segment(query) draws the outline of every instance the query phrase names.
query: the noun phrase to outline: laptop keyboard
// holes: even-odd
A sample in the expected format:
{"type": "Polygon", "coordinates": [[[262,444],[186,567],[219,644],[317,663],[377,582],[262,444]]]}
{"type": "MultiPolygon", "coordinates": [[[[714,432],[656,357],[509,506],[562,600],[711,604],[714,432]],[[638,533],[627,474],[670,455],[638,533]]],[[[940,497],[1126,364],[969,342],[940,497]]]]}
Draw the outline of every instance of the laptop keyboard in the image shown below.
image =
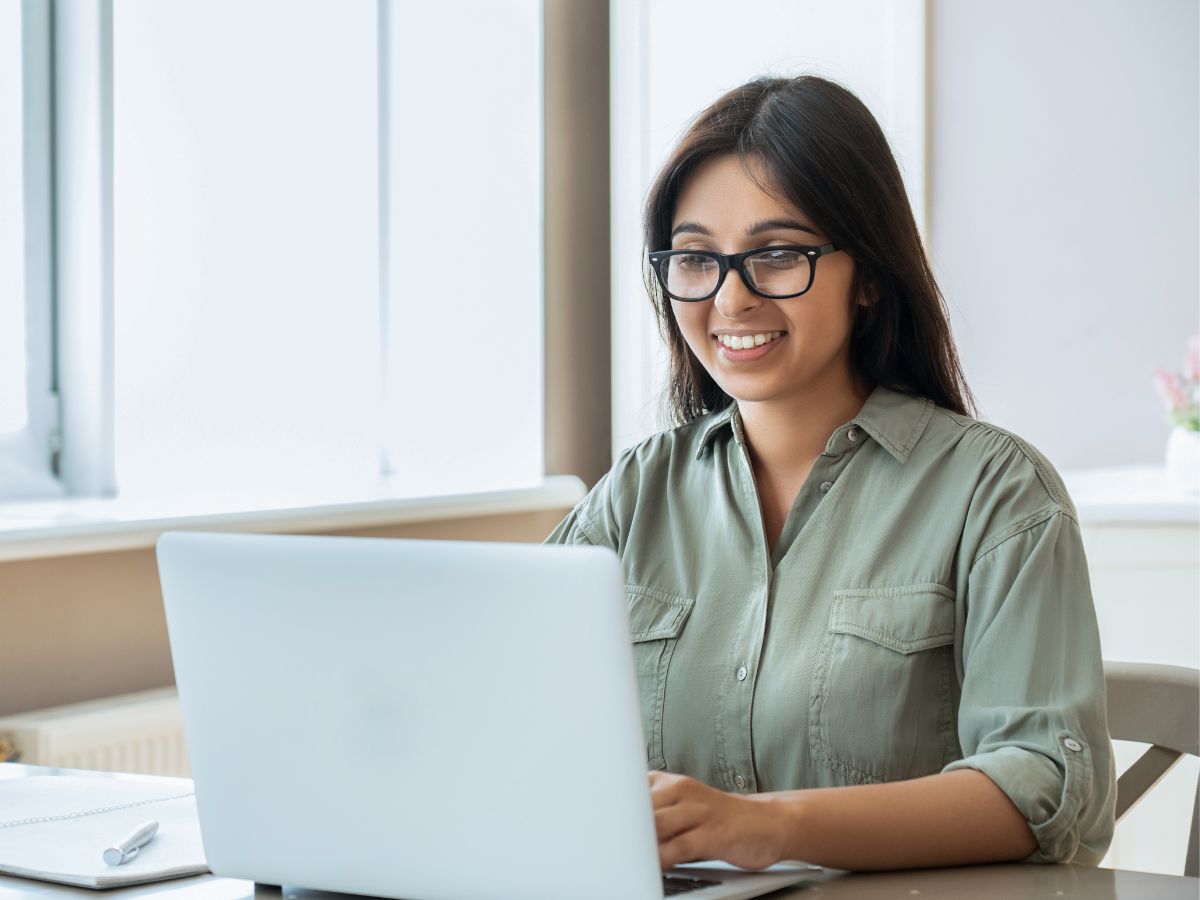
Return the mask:
{"type": "Polygon", "coordinates": [[[720,881],[674,875],[663,875],[663,882],[664,896],[672,896],[720,884],[720,881]]]}

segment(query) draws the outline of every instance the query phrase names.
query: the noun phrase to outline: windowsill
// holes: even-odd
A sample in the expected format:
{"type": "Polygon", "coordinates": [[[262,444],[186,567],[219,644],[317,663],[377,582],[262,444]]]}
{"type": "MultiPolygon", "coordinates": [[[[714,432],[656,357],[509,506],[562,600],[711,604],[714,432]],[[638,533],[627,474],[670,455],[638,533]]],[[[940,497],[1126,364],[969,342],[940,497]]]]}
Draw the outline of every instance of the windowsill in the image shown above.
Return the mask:
{"type": "MultiPolygon", "coordinates": [[[[575,476],[548,476],[538,485],[517,489],[428,497],[395,496],[382,487],[375,495],[338,502],[232,504],[211,498],[204,504],[192,500],[186,506],[117,499],[62,499],[0,503],[0,562],[150,547],[167,530],[220,530],[254,532],[303,532],[358,528],[572,507],[585,493],[585,485],[575,476]]],[[[1196,525],[1200,517],[1200,496],[1173,494],[1167,487],[1163,467],[1131,466],[1064,472],[1063,476],[1083,524],[1196,525]]]]}
{"type": "Polygon", "coordinates": [[[1120,466],[1114,467],[1067,471],[1060,473],[1084,525],[1197,525],[1200,520],[1200,495],[1180,493],[1172,490],[1168,484],[1165,466],[1120,466]]]}
{"type": "Polygon", "coordinates": [[[152,547],[160,534],[170,530],[215,530],[253,532],[303,532],[372,527],[426,521],[570,508],[585,494],[584,482],[573,476],[546,476],[539,485],[524,488],[447,496],[412,497],[392,496],[383,488],[376,495],[343,502],[316,502],[305,505],[260,505],[256,508],[200,507],[190,503],[187,509],[120,499],[74,499],[0,503],[0,562],[152,547]]]}

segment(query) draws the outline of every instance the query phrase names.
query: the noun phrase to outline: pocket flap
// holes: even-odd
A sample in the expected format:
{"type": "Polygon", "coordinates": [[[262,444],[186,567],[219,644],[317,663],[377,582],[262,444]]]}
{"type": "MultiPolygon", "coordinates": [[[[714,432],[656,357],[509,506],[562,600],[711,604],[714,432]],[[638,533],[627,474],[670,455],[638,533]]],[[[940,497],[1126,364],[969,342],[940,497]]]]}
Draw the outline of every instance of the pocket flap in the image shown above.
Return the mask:
{"type": "Polygon", "coordinates": [[[628,602],[632,640],[636,642],[678,637],[695,603],[693,599],[676,596],[647,586],[626,584],[626,593],[628,602]]]}
{"type": "Polygon", "coordinates": [[[930,583],[893,587],[843,589],[835,592],[830,624],[831,632],[858,636],[901,653],[907,654],[953,643],[955,620],[955,591],[942,585],[930,583]]]}

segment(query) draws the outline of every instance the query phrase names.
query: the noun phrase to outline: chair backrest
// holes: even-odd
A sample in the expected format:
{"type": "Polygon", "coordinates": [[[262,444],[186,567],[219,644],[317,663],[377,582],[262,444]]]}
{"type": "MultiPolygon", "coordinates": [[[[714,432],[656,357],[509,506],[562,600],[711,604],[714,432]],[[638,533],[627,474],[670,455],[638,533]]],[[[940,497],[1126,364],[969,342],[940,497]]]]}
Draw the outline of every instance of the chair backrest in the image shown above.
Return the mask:
{"type": "MultiPolygon", "coordinates": [[[[1106,661],[1104,665],[1109,730],[1112,739],[1148,743],[1153,745],[1119,778],[1116,817],[1118,822],[1184,755],[1200,756],[1200,670],[1176,666],[1106,661]]],[[[1195,877],[1200,874],[1200,788],[1198,784],[1191,820],[1184,874],[1195,877]]]]}

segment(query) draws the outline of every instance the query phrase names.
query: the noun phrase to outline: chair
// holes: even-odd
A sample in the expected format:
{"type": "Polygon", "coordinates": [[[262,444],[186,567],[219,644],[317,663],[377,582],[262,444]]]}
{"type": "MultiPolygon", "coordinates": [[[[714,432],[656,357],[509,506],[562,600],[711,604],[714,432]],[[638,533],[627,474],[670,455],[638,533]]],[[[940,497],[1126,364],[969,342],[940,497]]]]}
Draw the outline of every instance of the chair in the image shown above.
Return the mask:
{"type": "MultiPolygon", "coordinates": [[[[1118,780],[1116,818],[1118,822],[1148,793],[1185,754],[1200,756],[1200,670],[1178,666],[1104,661],[1109,729],[1112,739],[1148,743],[1152,745],[1118,780]]],[[[1184,875],[1200,876],[1200,851],[1198,847],[1198,822],[1200,818],[1200,788],[1199,784],[1192,812],[1184,875]]]]}

